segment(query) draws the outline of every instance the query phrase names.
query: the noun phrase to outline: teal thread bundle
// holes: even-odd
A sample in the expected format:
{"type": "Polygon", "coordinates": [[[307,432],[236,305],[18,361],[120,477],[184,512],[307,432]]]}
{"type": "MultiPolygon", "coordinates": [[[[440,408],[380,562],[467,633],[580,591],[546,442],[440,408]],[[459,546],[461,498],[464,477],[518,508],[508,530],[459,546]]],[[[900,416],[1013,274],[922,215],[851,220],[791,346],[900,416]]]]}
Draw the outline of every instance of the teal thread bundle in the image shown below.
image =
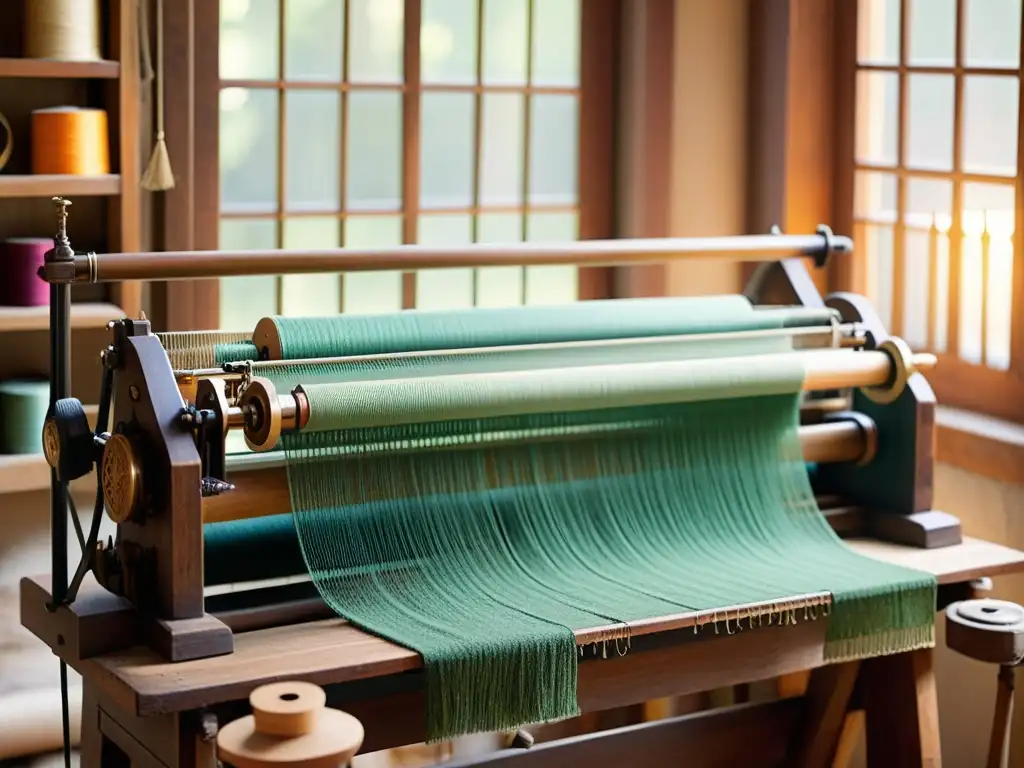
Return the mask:
{"type": "MultiPolygon", "coordinates": [[[[280,389],[302,383],[312,414],[305,431],[283,436],[295,531],[306,567],[324,600],[340,615],[377,634],[418,651],[424,657],[428,736],[433,740],[576,715],[577,630],[616,625],[609,638],[628,638],[627,621],[758,603],[770,617],[797,594],[832,593],[825,657],[835,661],[907,650],[932,644],[936,585],[932,576],[858,556],[840,541],[816,508],[798,438],[802,364],[771,340],[746,345],[747,361],[731,363],[702,354],[624,360],[621,351],[574,365],[563,351],[561,364],[552,359],[483,356],[412,363],[402,358],[360,366],[282,366],[262,370],[280,389]]],[[[431,319],[346,325],[343,352],[397,352],[415,344],[439,350],[580,336],[584,326],[549,314],[534,327],[512,327],[505,337],[467,311],[451,332],[431,319]]],[[[734,296],[720,301],[673,300],[671,318],[661,303],[659,334],[787,327],[787,313],[761,313],[734,296]]],[[[301,324],[280,328],[286,348],[320,356],[343,348],[327,333],[301,324]]],[[[643,324],[624,302],[618,318],[635,333],[643,324]]],[[[289,536],[278,519],[277,534],[289,536]]]]}

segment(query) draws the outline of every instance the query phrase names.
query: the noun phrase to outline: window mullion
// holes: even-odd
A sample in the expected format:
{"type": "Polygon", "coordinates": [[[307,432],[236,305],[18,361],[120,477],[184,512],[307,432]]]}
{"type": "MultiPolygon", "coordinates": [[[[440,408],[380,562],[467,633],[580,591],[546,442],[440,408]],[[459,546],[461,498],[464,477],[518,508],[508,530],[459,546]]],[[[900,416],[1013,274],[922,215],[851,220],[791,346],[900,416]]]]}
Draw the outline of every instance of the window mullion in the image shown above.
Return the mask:
{"type": "MultiPolygon", "coordinates": [[[[420,66],[421,62],[420,41],[422,10],[422,0],[404,0],[403,107],[403,183],[403,211],[402,244],[416,244],[420,189],[420,152],[421,130],[420,124],[421,82],[420,66]]],[[[416,272],[403,273],[402,286],[402,308],[413,308],[416,303],[416,272]]]]}

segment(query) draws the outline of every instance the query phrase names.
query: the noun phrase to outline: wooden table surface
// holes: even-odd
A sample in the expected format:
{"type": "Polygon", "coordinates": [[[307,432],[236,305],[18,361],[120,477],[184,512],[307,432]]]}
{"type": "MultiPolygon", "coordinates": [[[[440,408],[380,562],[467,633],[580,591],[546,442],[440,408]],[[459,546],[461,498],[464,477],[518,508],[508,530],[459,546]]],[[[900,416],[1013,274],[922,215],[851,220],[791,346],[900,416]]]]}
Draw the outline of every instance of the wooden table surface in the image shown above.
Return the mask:
{"type": "MultiPolygon", "coordinates": [[[[234,654],[176,664],[163,661],[151,650],[142,647],[89,660],[80,671],[128,710],[143,715],[181,711],[247,697],[254,686],[282,679],[300,679],[327,685],[391,675],[421,668],[422,660],[418,653],[359,630],[339,618],[237,634],[234,654]]],[[[793,626],[764,628],[728,635],[702,630],[701,640],[580,665],[579,698],[584,711],[622,704],[622,696],[615,697],[616,685],[628,687],[640,701],[786,674],[821,666],[827,621],[807,621],[793,626]]],[[[961,545],[927,551],[863,539],[848,541],[854,550],[871,557],[934,573],[942,585],[1024,570],[1024,552],[968,537],[961,545]]]]}

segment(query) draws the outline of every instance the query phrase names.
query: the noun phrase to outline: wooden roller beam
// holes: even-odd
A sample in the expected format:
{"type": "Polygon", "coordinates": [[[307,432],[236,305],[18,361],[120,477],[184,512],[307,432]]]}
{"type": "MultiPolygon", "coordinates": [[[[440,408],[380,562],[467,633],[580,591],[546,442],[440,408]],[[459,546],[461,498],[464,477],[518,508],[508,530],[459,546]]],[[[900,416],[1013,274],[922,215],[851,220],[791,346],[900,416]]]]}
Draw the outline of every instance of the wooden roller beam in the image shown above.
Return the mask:
{"type": "Polygon", "coordinates": [[[414,271],[424,269],[506,266],[569,265],[592,267],[665,262],[682,259],[746,261],[773,261],[802,257],[817,258],[852,251],[851,239],[824,233],[815,235],[753,235],[726,237],[592,240],[560,243],[479,244],[438,248],[418,244],[376,249],[334,249],[300,252],[283,252],[279,250],[241,251],[213,251],[92,254],[74,256],[73,273],[44,270],[44,279],[58,281],[72,277],[75,282],[104,282],[134,280],[169,280],[239,276],[372,271],[414,271]]]}
{"type": "MultiPolygon", "coordinates": [[[[286,468],[281,462],[259,469],[247,469],[230,474],[228,480],[235,485],[235,490],[203,499],[203,522],[208,523],[251,518],[291,512],[291,505],[286,468]]],[[[825,463],[861,461],[868,457],[864,455],[874,443],[873,436],[865,431],[873,426],[863,421],[844,420],[799,427],[804,459],[810,462],[825,463]]]]}
{"type": "MultiPolygon", "coordinates": [[[[912,353],[905,343],[897,339],[889,339],[878,350],[860,351],[804,351],[778,354],[773,358],[790,360],[803,366],[805,373],[803,391],[821,391],[851,388],[861,389],[875,402],[890,402],[902,392],[908,380],[914,373],[932,368],[936,363],[936,356],[926,353],[912,353]]],[[[305,428],[311,416],[310,405],[300,387],[290,393],[276,394],[270,380],[255,376],[239,399],[239,404],[228,409],[227,420],[228,428],[243,428],[248,446],[259,453],[275,448],[281,433],[305,428]]],[[[601,366],[583,366],[572,369],[576,378],[582,380],[602,380],[625,369],[647,367],[667,377],[666,382],[677,381],[682,389],[688,379],[737,362],[738,358],[703,358],[693,360],[601,366]]],[[[553,375],[549,369],[530,369],[498,373],[492,372],[450,375],[444,378],[454,384],[496,379],[533,385],[553,375]]],[[[394,379],[374,382],[350,382],[339,385],[355,390],[371,385],[383,388],[408,385],[409,379],[394,379]]],[[[435,417],[454,420],[479,417],[471,404],[468,412],[446,412],[435,417]]],[[[543,412],[529,409],[532,404],[520,398],[516,403],[516,413],[543,412]]],[[[647,404],[663,401],[664,392],[654,392],[647,404]]],[[[551,398],[551,393],[543,393],[544,399],[551,398]]],[[[511,415],[511,412],[490,415],[511,415]]]]}

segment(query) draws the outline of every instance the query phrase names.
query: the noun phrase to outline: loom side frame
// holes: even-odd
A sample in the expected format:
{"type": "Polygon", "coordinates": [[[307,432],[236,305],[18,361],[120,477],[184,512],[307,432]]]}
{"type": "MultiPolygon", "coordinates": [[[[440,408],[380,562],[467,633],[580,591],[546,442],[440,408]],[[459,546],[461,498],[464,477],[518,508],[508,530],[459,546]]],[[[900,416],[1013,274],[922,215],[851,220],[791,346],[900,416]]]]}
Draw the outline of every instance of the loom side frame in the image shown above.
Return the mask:
{"type": "MultiPolygon", "coordinates": [[[[878,428],[879,453],[871,463],[861,466],[850,463],[823,465],[819,470],[821,492],[838,494],[854,505],[855,513],[845,515],[841,521],[826,515],[834,527],[840,526],[846,535],[867,535],[884,541],[922,548],[936,548],[960,544],[963,538],[959,519],[948,513],[932,509],[936,434],[935,423],[936,398],[927,380],[920,374],[914,374],[897,400],[889,404],[877,404],[859,391],[853,393],[853,411],[871,418],[878,428]]],[[[781,261],[757,265],[743,294],[754,304],[795,304],[811,307],[829,307],[839,311],[843,323],[857,323],[865,329],[868,348],[876,348],[890,336],[870,302],[862,295],[840,292],[821,297],[802,259],[786,259],[781,261]]]]}

